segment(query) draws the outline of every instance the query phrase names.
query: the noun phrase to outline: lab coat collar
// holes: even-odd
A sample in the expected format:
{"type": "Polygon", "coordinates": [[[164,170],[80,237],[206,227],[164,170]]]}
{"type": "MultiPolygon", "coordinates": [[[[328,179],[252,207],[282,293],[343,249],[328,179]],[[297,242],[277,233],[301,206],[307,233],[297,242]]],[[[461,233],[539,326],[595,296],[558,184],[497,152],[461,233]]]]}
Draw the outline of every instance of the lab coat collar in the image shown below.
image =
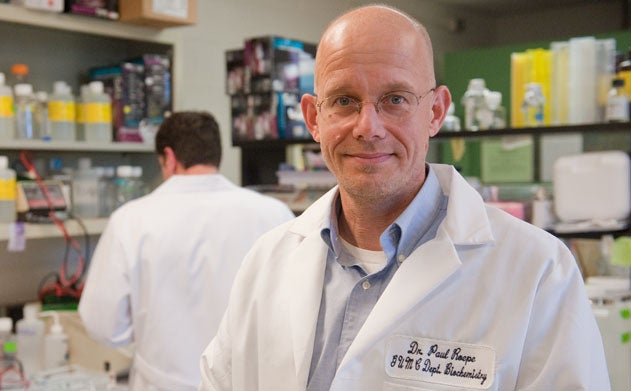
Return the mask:
{"type": "Polygon", "coordinates": [[[152,192],[156,194],[179,193],[183,191],[191,192],[202,191],[208,191],[209,189],[218,190],[234,188],[236,185],[229,181],[227,178],[220,174],[197,174],[193,175],[174,175],[163,182],[152,192]]]}

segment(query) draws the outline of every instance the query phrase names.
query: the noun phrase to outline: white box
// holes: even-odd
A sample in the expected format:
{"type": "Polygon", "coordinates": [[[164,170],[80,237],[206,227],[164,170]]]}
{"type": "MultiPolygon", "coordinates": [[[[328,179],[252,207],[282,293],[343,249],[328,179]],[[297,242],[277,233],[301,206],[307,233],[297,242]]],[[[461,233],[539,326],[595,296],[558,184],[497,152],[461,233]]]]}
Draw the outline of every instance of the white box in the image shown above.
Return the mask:
{"type": "Polygon", "coordinates": [[[563,222],[598,221],[610,221],[627,219],[631,210],[631,203],[630,160],[627,153],[620,151],[602,151],[561,157],[555,161],[553,185],[554,189],[554,206],[557,217],[563,222]]]}

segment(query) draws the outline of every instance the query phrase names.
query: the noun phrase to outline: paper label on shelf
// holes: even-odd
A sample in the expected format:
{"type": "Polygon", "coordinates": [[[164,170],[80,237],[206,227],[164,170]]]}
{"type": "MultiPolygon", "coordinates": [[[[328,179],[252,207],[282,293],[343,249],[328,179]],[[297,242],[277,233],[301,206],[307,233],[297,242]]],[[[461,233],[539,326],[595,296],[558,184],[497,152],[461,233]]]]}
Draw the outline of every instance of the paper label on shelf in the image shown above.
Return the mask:
{"type": "Polygon", "coordinates": [[[152,5],[152,9],[153,13],[180,18],[188,18],[188,0],[153,0],[152,5]]]}
{"type": "Polygon", "coordinates": [[[25,226],[24,222],[15,222],[10,224],[9,225],[9,232],[7,248],[8,252],[19,252],[25,250],[26,239],[25,230],[25,226]]]}
{"type": "Polygon", "coordinates": [[[13,111],[12,98],[9,96],[0,96],[0,117],[13,117],[13,111]]]}

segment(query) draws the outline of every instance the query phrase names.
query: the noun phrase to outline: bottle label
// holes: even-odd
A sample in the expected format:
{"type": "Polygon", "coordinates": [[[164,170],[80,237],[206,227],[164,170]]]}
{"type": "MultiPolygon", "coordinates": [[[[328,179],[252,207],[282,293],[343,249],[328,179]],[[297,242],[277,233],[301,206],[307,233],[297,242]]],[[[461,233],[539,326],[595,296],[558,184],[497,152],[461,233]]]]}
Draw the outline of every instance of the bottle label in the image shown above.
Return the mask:
{"type": "Polygon", "coordinates": [[[61,101],[50,101],[48,104],[49,113],[49,117],[51,121],[60,122],[74,122],[76,118],[76,111],[74,102],[61,101]]]}
{"type": "Polygon", "coordinates": [[[0,96],[0,117],[13,117],[13,106],[12,97],[8,96],[0,96]]]}
{"type": "Polygon", "coordinates": [[[111,123],[112,119],[111,109],[111,105],[106,103],[84,103],[84,123],[111,123]]]}
{"type": "Polygon", "coordinates": [[[16,199],[16,195],[17,191],[16,186],[16,179],[0,179],[0,200],[5,201],[12,201],[16,199]]]}

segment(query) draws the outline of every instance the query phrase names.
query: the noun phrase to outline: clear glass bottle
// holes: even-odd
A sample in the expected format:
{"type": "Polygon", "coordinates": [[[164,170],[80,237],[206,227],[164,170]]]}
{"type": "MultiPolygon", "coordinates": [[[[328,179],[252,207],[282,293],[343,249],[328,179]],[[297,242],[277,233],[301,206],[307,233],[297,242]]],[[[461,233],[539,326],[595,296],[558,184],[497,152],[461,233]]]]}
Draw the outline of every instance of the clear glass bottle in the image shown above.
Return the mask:
{"type": "Polygon", "coordinates": [[[501,92],[497,91],[489,91],[485,96],[485,100],[488,110],[490,117],[488,124],[488,129],[506,129],[506,109],[501,105],[502,101],[502,96],[501,92]]]}
{"type": "Polygon", "coordinates": [[[50,121],[48,107],[48,94],[44,91],[37,91],[35,95],[37,102],[36,110],[35,115],[35,119],[39,133],[41,139],[45,141],[51,141],[50,125],[50,121]]]}
{"type": "Polygon", "coordinates": [[[538,127],[544,125],[544,111],[545,97],[543,96],[541,84],[535,82],[527,83],[524,99],[522,105],[522,112],[524,116],[524,125],[527,127],[538,127]]]}
{"type": "Polygon", "coordinates": [[[480,129],[479,115],[479,111],[483,109],[485,104],[484,99],[485,83],[484,79],[477,78],[469,80],[468,88],[463,97],[462,102],[465,111],[464,122],[464,126],[465,130],[476,131],[480,129]]]}
{"type": "Polygon", "coordinates": [[[455,115],[455,106],[453,102],[451,102],[446,115],[445,119],[441,128],[441,131],[445,131],[456,132],[461,130],[461,125],[460,118],[455,115]]]}
{"type": "Polygon", "coordinates": [[[38,132],[36,117],[38,102],[33,93],[33,89],[32,85],[25,83],[21,83],[14,86],[15,102],[15,112],[17,133],[18,139],[27,139],[32,140],[39,139],[39,130],[38,132]]]}
{"type": "Polygon", "coordinates": [[[630,117],[629,112],[629,98],[625,91],[625,80],[621,78],[616,78],[612,80],[612,87],[608,92],[606,109],[605,114],[605,122],[628,122],[630,117]]]}

